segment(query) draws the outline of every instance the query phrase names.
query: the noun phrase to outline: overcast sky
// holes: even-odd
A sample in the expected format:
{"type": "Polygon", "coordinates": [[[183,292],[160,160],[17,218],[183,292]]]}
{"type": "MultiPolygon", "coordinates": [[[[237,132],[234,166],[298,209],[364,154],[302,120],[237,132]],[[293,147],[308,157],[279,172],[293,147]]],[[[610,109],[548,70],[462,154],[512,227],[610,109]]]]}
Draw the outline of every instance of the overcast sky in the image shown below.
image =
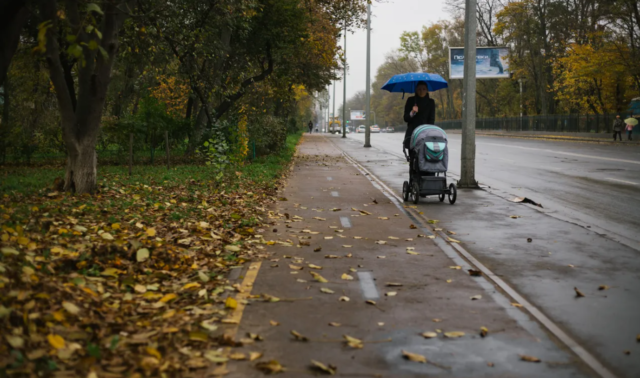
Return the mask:
{"type": "MultiPolygon", "coordinates": [[[[420,31],[424,25],[450,18],[445,9],[445,0],[384,0],[385,3],[372,3],[371,40],[371,81],[373,81],[378,68],[383,62],[386,54],[399,47],[400,35],[405,31],[420,31]]],[[[349,67],[347,78],[347,98],[366,88],[366,30],[362,29],[355,32],[347,34],[347,60],[349,67]]],[[[335,90],[336,94],[336,113],[343,100],[343,81],[337,81],[335,90]]],[[[331,101],[330,105],[332,108],[333,96],[333,86],[330,90],[331,101]]],[[[344,47],[342,38],[340,44],[344,47]]]]}

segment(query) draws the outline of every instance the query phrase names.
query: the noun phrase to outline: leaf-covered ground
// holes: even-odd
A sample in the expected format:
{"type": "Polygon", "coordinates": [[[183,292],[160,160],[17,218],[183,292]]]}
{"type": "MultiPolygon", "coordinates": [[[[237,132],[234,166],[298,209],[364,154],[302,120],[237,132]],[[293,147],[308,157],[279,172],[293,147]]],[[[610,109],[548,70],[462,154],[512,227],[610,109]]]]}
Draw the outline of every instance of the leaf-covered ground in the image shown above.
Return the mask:
{"type": "Polygon", "coordinates": [[[50,178],[59,173],[43,168],[25,176],[23,172],[5,173],[0,191],[0,335],[0,375],[19,376],[156,376],[164,372],[167,376],[187,376],[191,370],[227,360],[229,340],[213,336],[219,324],[224,322],[230,303],[226,298],[234,296],[239,288],[229,285],[226,277],[230,269],[262,255],[260,243],[249,243],[266,219],[266,207],[275,198],[277,186],[293,154],[297,137],[290,137],[287,150],[279,155],[263,159],[237,169],[223,185],[213,185],[206,167],[180,166],[169,172],[160,167],[138,168],[139,174],[129,178],[122,167],[100,168],[99,193],[92,196],[76,196],[52,191],[50,178]]]}

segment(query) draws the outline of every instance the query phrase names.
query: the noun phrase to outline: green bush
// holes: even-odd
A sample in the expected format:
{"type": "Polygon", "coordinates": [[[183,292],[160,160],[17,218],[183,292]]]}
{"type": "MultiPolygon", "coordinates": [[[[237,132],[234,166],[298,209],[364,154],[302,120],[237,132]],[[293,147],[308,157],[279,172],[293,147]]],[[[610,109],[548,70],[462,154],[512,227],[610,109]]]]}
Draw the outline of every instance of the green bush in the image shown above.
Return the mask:
{"type": "Polygon", "coordinates": [[[283,118],[271,116],[262,116],[262,117],[250,119],[248,123],[248,131],[250,143],[255,143],[256,156],[263,156],[277,153],[285,146],[287,135],[287,126],[283,118]]]}

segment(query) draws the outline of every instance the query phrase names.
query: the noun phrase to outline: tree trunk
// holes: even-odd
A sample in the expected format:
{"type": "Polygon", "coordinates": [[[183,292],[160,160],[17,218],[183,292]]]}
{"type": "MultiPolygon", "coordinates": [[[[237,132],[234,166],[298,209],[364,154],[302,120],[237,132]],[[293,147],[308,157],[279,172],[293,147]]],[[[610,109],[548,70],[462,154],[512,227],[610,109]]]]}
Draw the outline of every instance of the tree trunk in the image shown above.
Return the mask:
{"type": "Polygon", "coordinates": [[[96,140],[93,138],[85,138],[75,141],[74,146],[68,149],[69,154],[67,159],[64,190],[77,193],[92,193],[96,190],[97,184],[97,167],[96,140]]]}
{"type": "Polygon", "coordinates": [[[193,130],[189,139],[187,148],[184,156],[192,156],[200,145],[202,136],[207,122],[207,117],[203,106],[201,106],[197,116],[193,130]]]}
{"type": "Polygon", "coordinates": [[[18,46],[21,32],[27,20],[29,13],[24,0],[9,0],[0,2],[0,86],[4,82],[10,64],[14,54],[18,46]]]}

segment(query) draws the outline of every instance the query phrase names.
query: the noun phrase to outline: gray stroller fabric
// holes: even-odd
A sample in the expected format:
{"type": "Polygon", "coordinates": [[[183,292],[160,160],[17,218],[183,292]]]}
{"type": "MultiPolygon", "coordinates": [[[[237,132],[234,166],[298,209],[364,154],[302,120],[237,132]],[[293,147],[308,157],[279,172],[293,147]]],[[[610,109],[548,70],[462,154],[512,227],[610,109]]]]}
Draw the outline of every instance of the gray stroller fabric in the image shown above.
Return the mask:
{"type": "Polygon", "coordinates": [[[421,172],[425,172],[438,173],[447,172],[448,168],[448,141],[446,133],[439,127],[432,125],[423,125],[416,128],[412,136],[410,146],[411,150],[418,156],[418,167],[421,172]]]}

